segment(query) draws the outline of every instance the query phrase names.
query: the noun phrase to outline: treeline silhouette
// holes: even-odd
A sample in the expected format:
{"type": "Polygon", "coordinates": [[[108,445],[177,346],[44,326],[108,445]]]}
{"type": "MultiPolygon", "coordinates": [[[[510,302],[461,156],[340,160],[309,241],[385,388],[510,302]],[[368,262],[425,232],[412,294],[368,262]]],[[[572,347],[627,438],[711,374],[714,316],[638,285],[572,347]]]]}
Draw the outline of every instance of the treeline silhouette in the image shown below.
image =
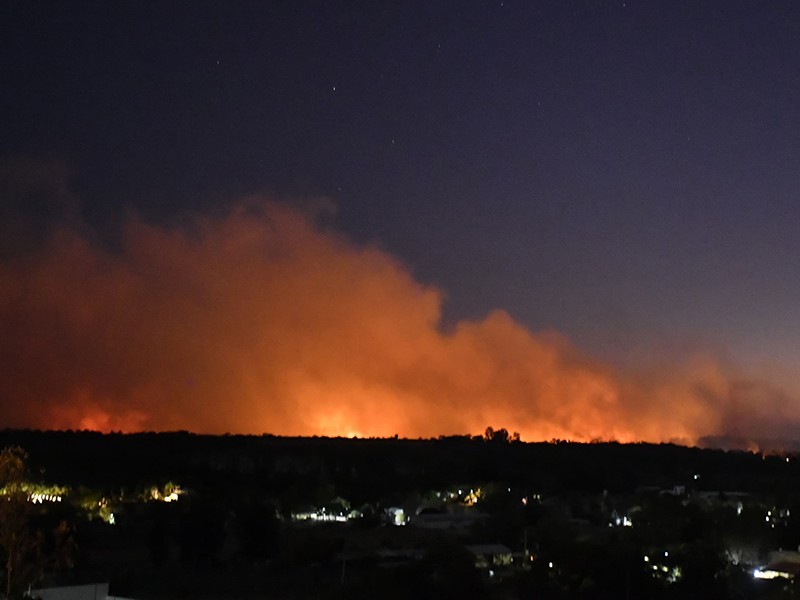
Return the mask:
{"type": "Polygon", "coordinates": [[[485,436],[451,436],[434,439],[364,439],[235,435],[200,435],[187,432],[130,434],[66,431],[0,430],[0,447],[19,445],[28,452],[32,474],[41,480],[64,485],[121,488],[174,481],[186,487],[201,490],[228,489],[243,485],[267,494],[291,488],[301,496],[322,485],[330,485],[354,503],[365,502],[391,493],[438,488],[470,482],[500,481],[537,490],[545,494],[603,491],[626,493],[646,485],[664,488],[688,484],[705,490],[793,491],[800,469],[795,461],[779,455],[765,456],[757,453],[694,448],[668,444],[622,444],[614,442],[578,443],[561,441],[526,443],[490,428],[485,436]]]}

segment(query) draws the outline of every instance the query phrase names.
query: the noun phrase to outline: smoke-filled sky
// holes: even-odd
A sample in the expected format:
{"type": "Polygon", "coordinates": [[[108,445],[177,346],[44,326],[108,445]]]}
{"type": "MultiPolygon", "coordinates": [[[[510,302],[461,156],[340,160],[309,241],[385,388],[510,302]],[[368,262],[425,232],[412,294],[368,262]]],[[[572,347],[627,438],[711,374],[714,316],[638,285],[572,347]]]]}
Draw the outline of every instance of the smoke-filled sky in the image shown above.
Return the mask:
{"type": "Polygon", "coordinates": [[[5,117],[0,124],[0,426],[298,434],[431,436],[505,427],[529,439],[698,440],[731,437],[753,440],[797,438],[800,421],[800,322],[795,314],[800,294],[800,51],[800,8],[793,2],[502,2],[401,3],[251,2],[171,4],[89,3],[78,7],[7,1],[0,10],[0,99],[5,117]]]}

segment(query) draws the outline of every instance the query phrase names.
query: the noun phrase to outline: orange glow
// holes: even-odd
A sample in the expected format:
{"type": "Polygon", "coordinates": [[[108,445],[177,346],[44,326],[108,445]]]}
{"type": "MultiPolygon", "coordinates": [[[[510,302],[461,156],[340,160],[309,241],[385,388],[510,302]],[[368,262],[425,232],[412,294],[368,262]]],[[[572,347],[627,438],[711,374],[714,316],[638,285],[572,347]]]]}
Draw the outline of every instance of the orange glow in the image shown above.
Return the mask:
{"type": "Polygon", "coordinates": [[[110,251],[68,226],[56,231],[43,250],[0,263],[0,404],[4,426],[135,431],[184,429],[197,432],[424,437],[483,432],[488,424],[520,432],[523,439],[693,441],[704,435],[763,435],[798,417],[795,406],[782,395],[759,384],[742,382],[718,362],[706,357],[692,357],[667,369],[627,375],[582,354],[558,333],[533,333],[499,309],[480,320],[459,322],[451,332],[440,331],[441,291],[416,282],[405,267],[377,247],[356,245],[339,234],[315,226],[315,215],[277,203],[251,198],[219,217],[198,216],[180,227],[158,227],[131,216],[124,225],[121,248],[110,251]]]}

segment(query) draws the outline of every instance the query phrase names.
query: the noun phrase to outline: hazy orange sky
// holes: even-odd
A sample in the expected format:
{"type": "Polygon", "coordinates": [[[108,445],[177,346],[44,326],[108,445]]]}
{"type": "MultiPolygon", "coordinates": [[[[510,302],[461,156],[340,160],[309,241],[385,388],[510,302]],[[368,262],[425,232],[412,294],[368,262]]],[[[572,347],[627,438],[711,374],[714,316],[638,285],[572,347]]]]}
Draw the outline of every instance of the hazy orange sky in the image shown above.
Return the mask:
{"type": "Polygon", "coordinates": [[[726,435],[754,438],[790,436],[799,413],[785,395],[737,372],[731,365],[707,355],[673,356],[628,373],[588,357],[558,332],[531,332],[499,308],[477,320],[463,320],[444,330],[441,323],[443,291],[417,282],[407,267],[377,246],[357,244],[325,224],[334,206],[321,201],[308,207],[251,196],[213,214],[185,214],[168,226],[148,223],[131,212],[123,222],[118,246],[103,244],[81,220],[65,220],[37,249],[12,253],[0,265],[0,413],[5,427],[70,428],[131,431],[187,429],[195,432],[428,437],[443,434],[480,433],[489,425],[519,432],[524,439],[601,439],[693,442],[703,436],[726,435]]]}

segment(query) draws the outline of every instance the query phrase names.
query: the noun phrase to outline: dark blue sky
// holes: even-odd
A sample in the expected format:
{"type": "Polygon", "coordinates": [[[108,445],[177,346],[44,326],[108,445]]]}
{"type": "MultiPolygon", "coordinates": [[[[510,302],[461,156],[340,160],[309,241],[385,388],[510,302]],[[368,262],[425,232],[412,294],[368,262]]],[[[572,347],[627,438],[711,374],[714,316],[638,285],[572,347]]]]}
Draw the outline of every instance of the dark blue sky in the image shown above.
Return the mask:
{"type": "Polygon", "coordinates": [[[744,363],[789,368],[800,356],[800,201],[800,5],[792,1],[504,2],[259,2],[191,3],[99,2],[73,3],[3,2],[0,15],[0,157],[61,160],[71,171],[71,192],[81,201],[86,218],[101,229],[131,205],[152,219],[169,219],[187,209],[209,210],[242,194],[263,193],[289,198],[331,197],[339,207],[337,227],[358,241],[376,242],[406,263],[418,279],[445,289],[447,318],[477,317],[501,307],[533,329],[558,329],[596,356],[613,360],[634,359],[643,347],[688,343],[710,346],[744,363]]]}

